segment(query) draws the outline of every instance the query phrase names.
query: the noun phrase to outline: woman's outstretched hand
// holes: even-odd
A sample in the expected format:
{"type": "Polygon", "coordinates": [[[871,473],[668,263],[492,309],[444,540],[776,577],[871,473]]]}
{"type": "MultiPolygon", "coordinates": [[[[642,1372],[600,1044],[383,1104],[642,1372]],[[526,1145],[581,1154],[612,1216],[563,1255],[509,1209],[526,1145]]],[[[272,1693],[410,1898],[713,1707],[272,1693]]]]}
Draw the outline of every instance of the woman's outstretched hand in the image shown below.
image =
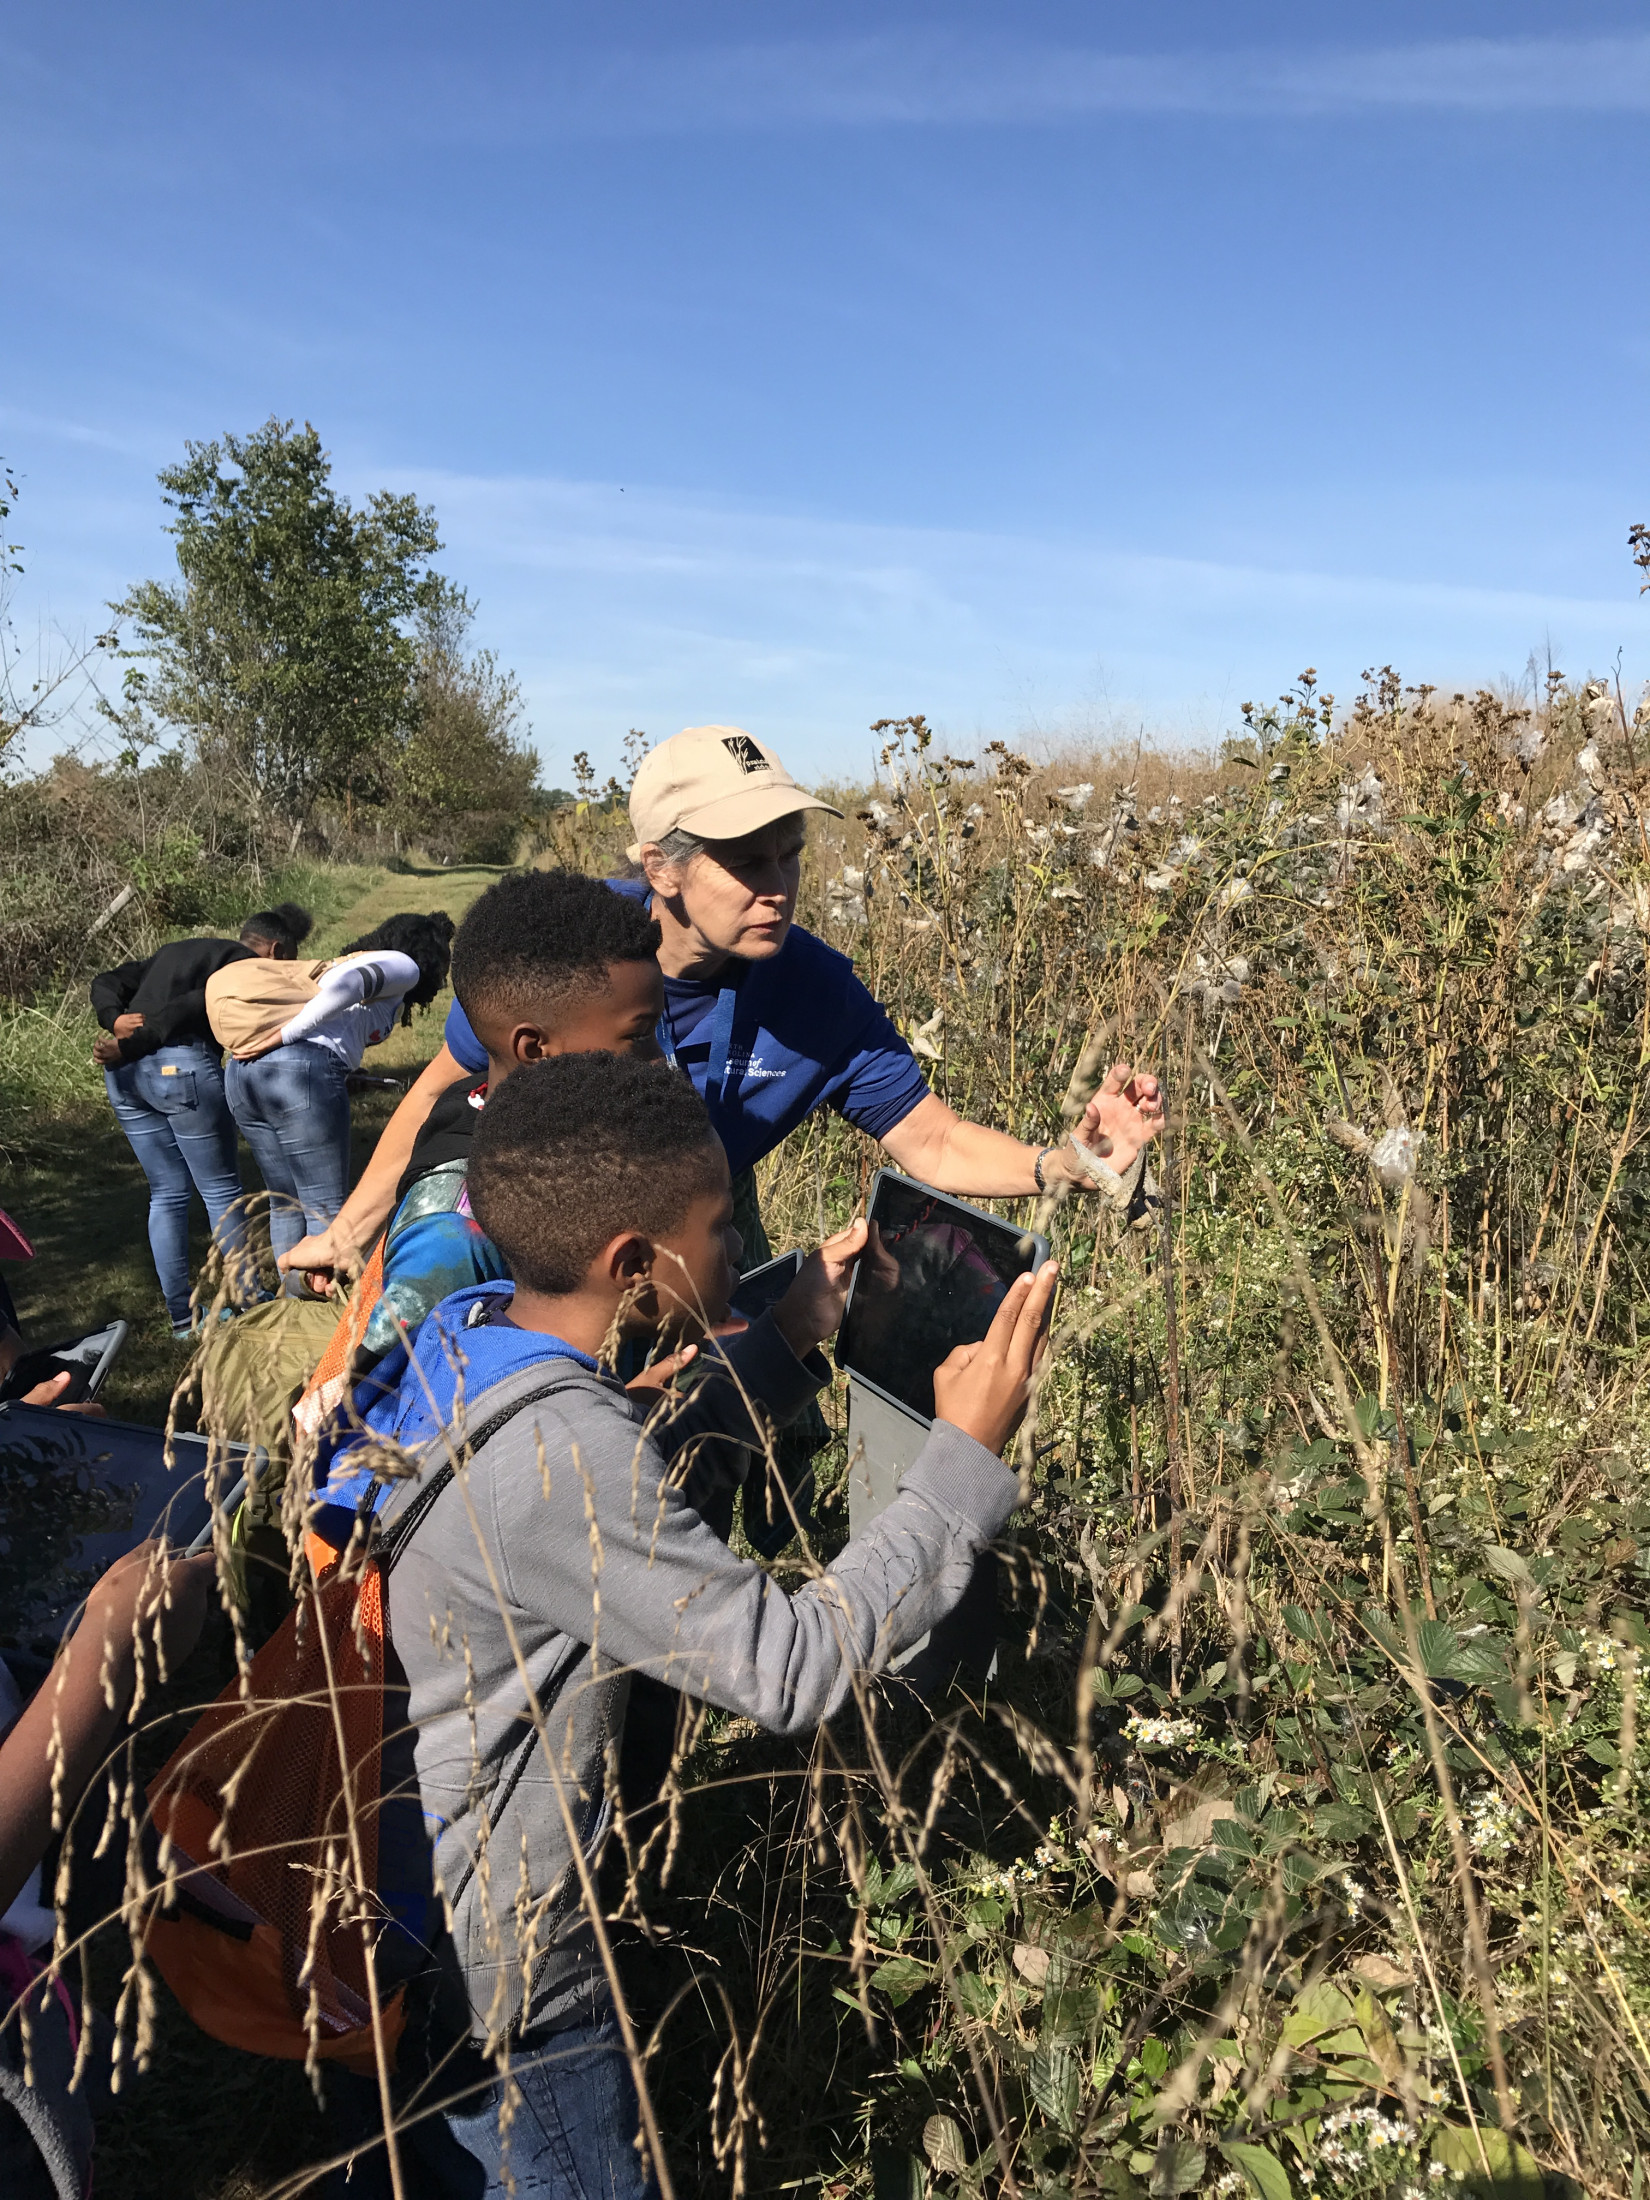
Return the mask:
{"type": "Polygon", "coordinates": [[[1046,1346],[1049,1311],[1058,1278],[1057,1264],[1050,1260],[1035,1273],[1019,1276],[1006,1292],[984,1341],[954,1348],[934,1374],[936,1416],[971,1435],[987,1449],[999,1455],[1018,1426],[1029,1399],[1032,1376],[1046,1346]]]}
{"type": "MultiPolygon", "coordinates": [[[[1139,1153],[1164,1127],[1164,1100],[1158,1078],[1120,1062],[1111,1066],[1072,1134],[1075,1140],[1119,1175],[1127,1174],[1139,1153]]],[[[1065,1173],[1081,1188],[1089,1181],[1073,1156],[1065,1173]]]]}

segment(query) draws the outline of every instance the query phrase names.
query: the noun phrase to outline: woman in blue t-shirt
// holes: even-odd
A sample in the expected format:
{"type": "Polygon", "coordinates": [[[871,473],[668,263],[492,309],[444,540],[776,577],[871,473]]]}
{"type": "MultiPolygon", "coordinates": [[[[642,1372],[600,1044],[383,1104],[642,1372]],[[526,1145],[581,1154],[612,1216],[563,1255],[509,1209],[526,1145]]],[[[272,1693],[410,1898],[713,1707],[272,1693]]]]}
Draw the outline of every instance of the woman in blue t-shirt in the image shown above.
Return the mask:
{"type": "MultiPolygon", "coordinates": [[[[909,1046],[844,956],[793,922],[808,810],[841,814],[799,786],[772,751],[740,729],[715,725],[687,729],[648,753],[629,796],[637,879],[610,882],[615,890],[647,900],[660,927],[666,1006],[659,1033],[667,1057],[690,1077],[704,1099],[736,1175],[749,1169],[821,1105],[830,1105],[879,1141],[894,1165],[937,1189],[979,1197],[1017,1197],[1051,1190],[1061,1182],[1127,1202],[1139,1180],[1143,1149],[1163,1124],[1158,1080],[1115,1064],[1069,1137],[1040,1147],[963,1119],[929,1089],[909,1046]]],[[[299,1242],[281,1265],[322,1269],[350,1265],[382,1226],[413,1139],[439,1093],[462,1074],[479,1074],[487,1060],[459,1004],[449,1013],[445,1045],[391,1119],[373,1163],[328,1231],[299,1242]]]]}

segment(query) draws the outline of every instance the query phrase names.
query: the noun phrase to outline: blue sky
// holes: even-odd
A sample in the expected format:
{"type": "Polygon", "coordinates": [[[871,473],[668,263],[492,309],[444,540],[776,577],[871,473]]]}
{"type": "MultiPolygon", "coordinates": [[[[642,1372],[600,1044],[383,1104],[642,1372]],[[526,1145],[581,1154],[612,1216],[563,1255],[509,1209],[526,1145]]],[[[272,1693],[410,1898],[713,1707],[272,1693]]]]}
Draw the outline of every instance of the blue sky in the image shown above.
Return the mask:
{"type": "Polygon", "coordinates": [[[1650,597],[1638,602],[1624,535],[1650,512],[1649,29],[1642,6],[1057,4],[530,4],[0,5],[8,207],[0,450],[22,474],[20,624],[97,625],[103,601],[170,561],[153,474],[193,439],[283,415],[314,420],[348,489],[413,488],[438,506],[446,568],[481,600],[480,635],[522,674],[549,778],[582,746],[608,769],[624,731],[723,718],[760,731],[809,775],[864,769],[870,718],[924,709],[951,737],[1215,736],[1309,662],[1345,697],[1370,663],[1451,686],[1516,675],[1549,643],[1563,669],[1650,676],[1650,597]]]}

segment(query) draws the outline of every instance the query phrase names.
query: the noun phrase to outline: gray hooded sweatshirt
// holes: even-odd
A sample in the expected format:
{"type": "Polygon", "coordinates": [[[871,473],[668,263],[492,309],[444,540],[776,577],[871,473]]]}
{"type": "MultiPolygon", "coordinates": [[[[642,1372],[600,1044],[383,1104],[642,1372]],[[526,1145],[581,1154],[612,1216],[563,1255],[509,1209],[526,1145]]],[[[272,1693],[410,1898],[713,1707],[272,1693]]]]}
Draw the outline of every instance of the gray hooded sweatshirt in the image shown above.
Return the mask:
{"type": "MultiPolygon", "coordinates": [[[[856,1673],[879,1670],[954,1608],[1017,1501],[1017,1477],[966,1433],[939,1421],[892,1504],[817,1578],[793,1596],[720,1540],[696,1508],[718,1494],[707,1482],[754,1455],[735,1444],[694,1442],[714,1434],[763,1441],[748,1404],[758,1399],[772,1422],[788,1421],[821,1384],[824,1362],[801,1363],[767,1316],[722,1348],[728,1371],[649,1417],[616,1381],[561,1358],[536,1363],[470,1399],[463,1420],[475,1432],[519,1399],[537,1399],[471,1452],[401,1546],[385,1584],[388,1629],[407,1678],[417,1786],[452,1935],[446,1958],[462,1979],[476,2039],[582,2021],[605,2003],[606,1987],[582,1902],[575,1846],[592,1858],[610,1826],[610,1788],[633,1670],[780,1733],[805,1734],[843,1707],[856,1673]]],[[[457,1427],[422,1455],[419,1478],[398,1487],[382,1518],[388,1526],[443,1460],[465,1457],[457,1427]]]]}

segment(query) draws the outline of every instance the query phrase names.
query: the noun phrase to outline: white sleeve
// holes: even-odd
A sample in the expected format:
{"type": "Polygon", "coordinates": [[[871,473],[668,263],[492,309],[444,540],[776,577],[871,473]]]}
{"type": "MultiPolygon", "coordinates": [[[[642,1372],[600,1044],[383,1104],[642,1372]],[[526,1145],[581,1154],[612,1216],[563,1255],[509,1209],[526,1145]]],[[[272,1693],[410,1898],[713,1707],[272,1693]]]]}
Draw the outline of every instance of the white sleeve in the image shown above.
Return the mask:
{"type": "Polygon", "coordinates": [[[333,965],[321,976],[315,997],[280,1029],[280,1044],[294,1044],[349,1007],[374,1001],[397,1002],[419,982],[419,965],[409,956],[393,951],[375,951],[355,959],[333,965]]]}

